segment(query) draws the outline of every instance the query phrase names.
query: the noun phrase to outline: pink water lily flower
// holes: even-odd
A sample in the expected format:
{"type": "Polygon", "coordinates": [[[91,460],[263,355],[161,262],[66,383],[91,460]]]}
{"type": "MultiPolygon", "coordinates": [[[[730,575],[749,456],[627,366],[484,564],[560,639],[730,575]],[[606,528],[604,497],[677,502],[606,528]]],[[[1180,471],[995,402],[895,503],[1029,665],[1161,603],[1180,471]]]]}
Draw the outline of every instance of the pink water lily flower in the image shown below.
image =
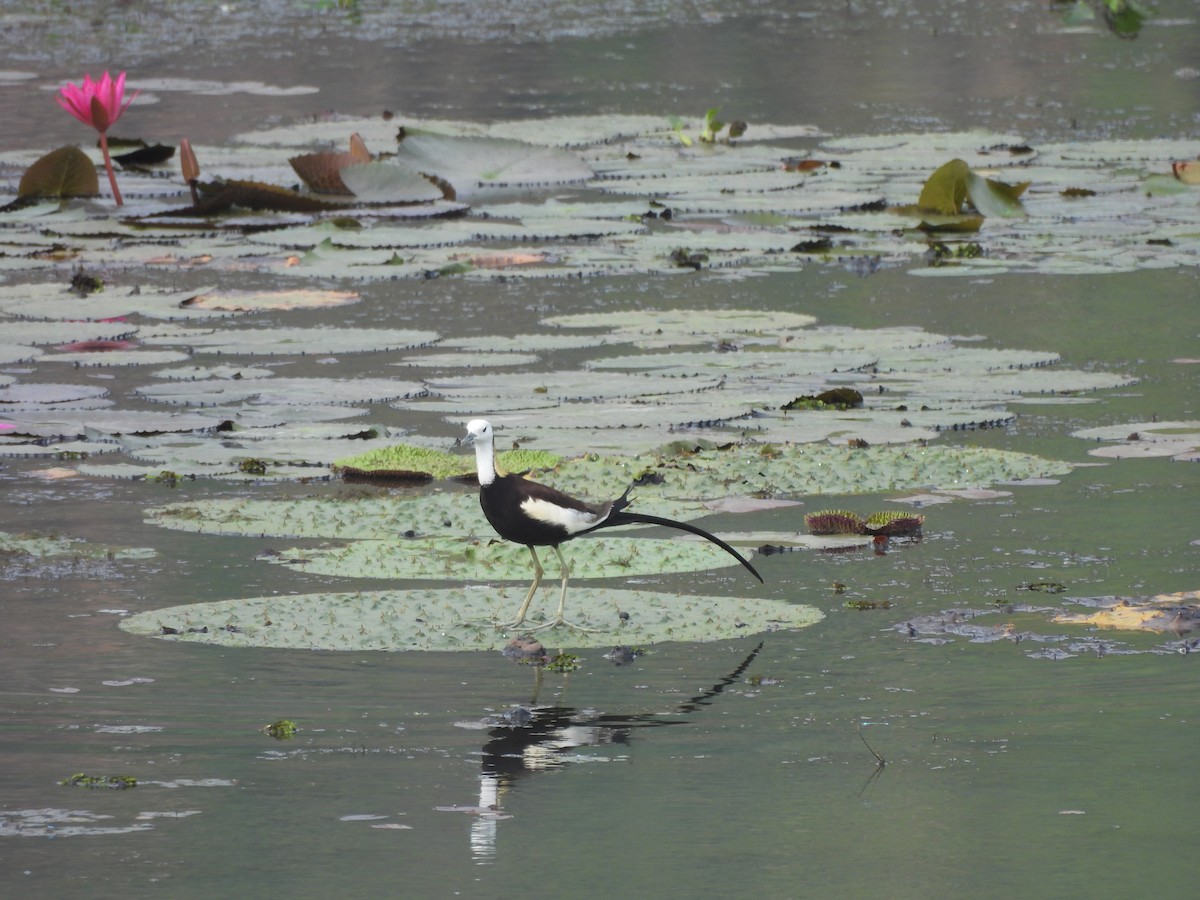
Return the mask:
{"type": "Polygon", "coordinates": [[[90,75],[85,75],[81,85],[70,83],[61,88],[56,98],[60,106],[80,121],[96,129],[99,134],[102,153],[115,200],[119,207],[123,201],[117,185],[108,147],[107,131],[120,117],[140,92],[135,92],[127,101],[124,97],[126,73],[122,71],[114,81],[107,70],[98,81],[93,81],[90,75]]]}

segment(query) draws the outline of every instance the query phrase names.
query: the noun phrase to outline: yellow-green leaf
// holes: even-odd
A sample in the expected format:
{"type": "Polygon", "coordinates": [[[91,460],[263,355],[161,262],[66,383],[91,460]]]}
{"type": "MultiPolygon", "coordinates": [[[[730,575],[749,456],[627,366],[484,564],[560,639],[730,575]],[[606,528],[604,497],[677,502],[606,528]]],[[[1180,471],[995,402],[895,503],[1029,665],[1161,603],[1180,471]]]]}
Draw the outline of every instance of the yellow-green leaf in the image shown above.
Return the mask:
{"type": "Polygon", "coordinates": [[[33,163],[21,178],[18,189],[18,198],[43,197],[66,197],[94,196],[99,193],[99,184],[95,166],[87,155],[76,146],[64,146],[48,153],[33,163]]]}
{"type": "Polygon", "coordinates": [[[971,173],[968,164],[961,159],[954,159],[937,169],[925,183],[918,200],[918,206],[924,210],[946,215],[956,215],[962,211],[962,206],[967,196],[967,180],[971,173]]]}

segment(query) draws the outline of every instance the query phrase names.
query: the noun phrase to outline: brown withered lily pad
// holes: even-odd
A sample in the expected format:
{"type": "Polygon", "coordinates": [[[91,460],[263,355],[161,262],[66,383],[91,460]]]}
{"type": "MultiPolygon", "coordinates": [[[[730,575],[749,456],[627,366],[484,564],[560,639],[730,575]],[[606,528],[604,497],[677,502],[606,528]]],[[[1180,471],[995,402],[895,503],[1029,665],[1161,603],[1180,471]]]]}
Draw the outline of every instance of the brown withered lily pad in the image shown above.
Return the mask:
{"type": "Polygon", "coordinates": [[[370,162],[372,157],[361,136],[356,133],[350,137],[348,152],[319,152],[292,157],[288,160],[292,167],[309,188],[318,193],[345,195],[353,194],[342,179],[340,172],[348,166],[370,162]]]}

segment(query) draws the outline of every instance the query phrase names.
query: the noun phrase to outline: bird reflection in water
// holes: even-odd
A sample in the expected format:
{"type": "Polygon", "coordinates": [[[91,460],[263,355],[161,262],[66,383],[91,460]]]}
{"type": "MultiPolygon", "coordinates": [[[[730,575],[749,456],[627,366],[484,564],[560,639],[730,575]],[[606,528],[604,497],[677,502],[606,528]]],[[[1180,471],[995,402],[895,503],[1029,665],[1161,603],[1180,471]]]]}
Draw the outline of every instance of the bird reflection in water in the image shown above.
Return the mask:
{"type": "Polygon", "coordinates": [[[496,838],[500,821],[513,817],[500,806],[501,798],[511,790],[518,780],[580,760],[571,754],[578,749],[616,744],[630,746],[635,732],[639,729],[686,725],[689,720],[677,717],[699,711],[743,675],[763,647],[760,641],[734,670],[704,690],[680,703],[671,712],[649,713],[602,713],[593,709],[551,705],[538,706],[536,702],[543,674],[540,669],[530,706],[516,706],[502,713],[465,726],[488,728],[488,739],[482,748],[478,806],[439,807],[443,810],[473,814],[470,837],[472,855],[477,864],[487,864],[494,860],[497,852],[496,838]]]}

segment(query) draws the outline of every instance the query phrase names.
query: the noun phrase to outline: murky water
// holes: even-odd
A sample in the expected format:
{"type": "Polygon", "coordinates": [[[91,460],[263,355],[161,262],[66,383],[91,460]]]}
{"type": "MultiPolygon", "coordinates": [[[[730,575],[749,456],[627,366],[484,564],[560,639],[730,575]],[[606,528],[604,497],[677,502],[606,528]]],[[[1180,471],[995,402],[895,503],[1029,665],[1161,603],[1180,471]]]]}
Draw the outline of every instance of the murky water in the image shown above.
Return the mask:
{"type": "MultiPolygon", "coordinates": [[[[621,668],[586,650],[579,673],[544,678],[493,655],[236,651],[143,640],[117,630],[119,610],[327,588],[330,582],[255,561],[270,540],[187,535],[143,525],[141,509],[172,500],[299,487],[31,480],[41,463],[8,462],[0,471],[0,530],[40,529],[160,551],[154,561],[105,561],[20,573],[0,583],[0,812],[0,869],[6,889],[25,897],[322,895],[487,896],[568,891],[582,896],[831,897],[1193,896],[1185,832],[1198,795],[1191,782],[1199,716],[1193,655],[1155,654],[1032,658],[1029,641],[916,643],[892,627],[922,614],[1030,600],[1021,582],[1061,581],[1071,596],[1143,595],[1198,588],[1197,467],[1165,460],[1129,460],[1077,470],[1055,485],[1013,488],[1011,497],[930,508],[924,541],[881,556],[790,553],[760,559],[765,596],[820,606],[826,621],[801,632],[704,645],[667,644],[621,668]],[[75,772],[135,775],[142,784],[126,792],[59,786],[75,772]],[[504,730],[482,722],[518,703],[538,707],[530,727],[504,730]],[[835,581],[892,609],[852,611],[830,586],[835,581]],[[282,717],[304,729],[292,742],[276,742],[259,730],[282,717]]],[[[971,126],[1036,134],[1197,135],[1197,79],[1175,74],[1200,57],[1195,23],[1149,27],[1137,41],[1060,33],[1042,3],[987,4],[975,17],[959,3],[814,4],[801,15],[748,3],[740,15],[674,19],[550,40],[448,30],[438,38],[365,40],[345,23],[248,55],[249,35],[204,42],[204,53],[162,52],[139,38],[131,57],[82,58],[149,74],[318,85],[320,94],[293,98],[165,96],[152,115],[221,135],[330,108],[505,117],[604,111],[692,112],[717,103],[748,118],[812,122],[833,133],[971,126]]],[[[915,325],[939,333],[984,336],[986,345],[1060,351],[1069,365],[1135,372],[1140,383],[1080,405],[1024,404],[1014,428],[943,437],[1096,463],[1070,431],[1095,424],[1197,418],[1197,332],[1195,269],[1100,277],[922,279],[889,269],[864,277],[817,265],[802,272],[740,281],[704,278],[492,285],[440,281],[369,286],[352,316],[380,327],[434,328],[447,335],[527,332],[544,315],[655,304],[807,311],[826,324],[915,325]]],[[[0,90],[6,149],[79,138],[39,85],[79,76],[74,48],[45,29],[6,64],[38,75],[0,90]]],[[[822,497],[797,510],[760,514],[764,529],[801,529],[803,512],[864,501],[822,497]]],[[[738,574],[726,569],[703,578],[661,578],[667,589],[732,593],[738,574]]],[[[393,375],[386,353],[346,357],[341,373],[393,375]]],[[[280,324],[342,321],[335,312],[278,314],[280,324]]],[[[1118,635],[1134,650],[1159,646],[1163,636],[1118,635]]],[[[1162,3],[1163,19],[1195,13],[1189,3],[1162,3]]],[[[100,48],[135,40],[104,30],[100,48]]]]}

